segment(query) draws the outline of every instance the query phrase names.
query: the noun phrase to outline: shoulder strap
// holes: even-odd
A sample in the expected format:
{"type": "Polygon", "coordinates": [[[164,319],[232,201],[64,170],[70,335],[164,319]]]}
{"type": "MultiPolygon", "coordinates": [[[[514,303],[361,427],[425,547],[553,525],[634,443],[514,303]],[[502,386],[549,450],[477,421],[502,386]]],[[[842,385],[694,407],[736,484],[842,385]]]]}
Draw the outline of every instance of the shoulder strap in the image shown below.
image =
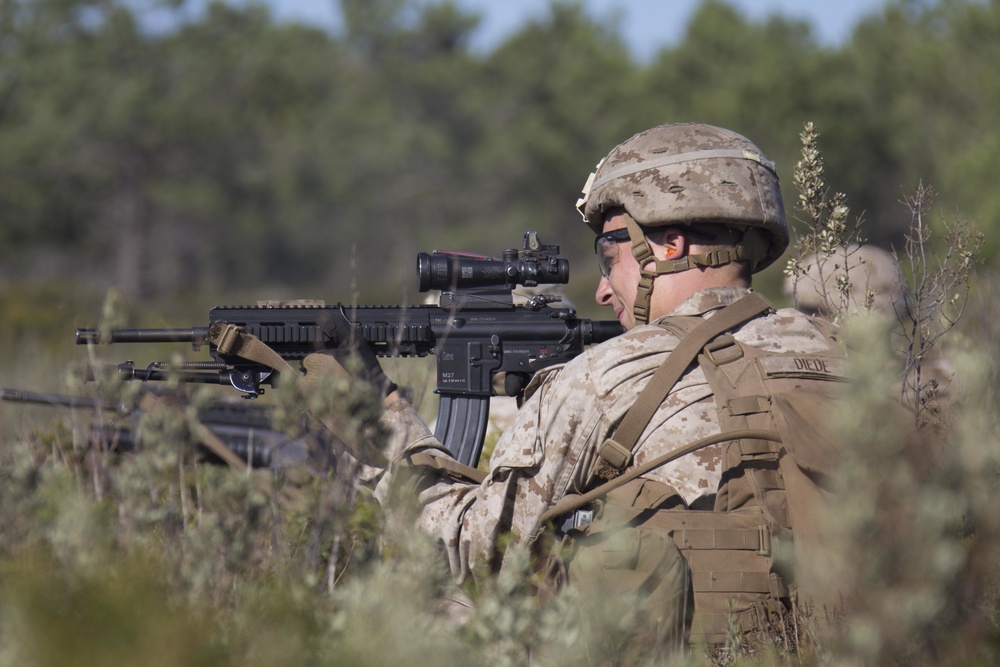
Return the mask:
{"type": "Polygon", "coordinates": [[[772,430],[742,430],[738,431],[716,433],[668,452],[628,471],[583,494],[566,496],[542,515],[539,521],[541,525],[566,513],[580,508],[606,495],[612,491],[652,470],[671,462],[682,456],[715,444],[741,438],[752,438],[780,443],[780,434],[772,430]]]}
{"type": "Polygon", "coordinates": [[[751,293],[706,319],[685,336],[649,381],[612,436],[603,443],[598,452],[599,460],[594,473],[606,479],[612,479],[622,473],[631,463],[633,452],[641,435],[657,410],[683,374],[706,344],[721,334],[773,309],[769,301],[758,293],[751,293]]]}

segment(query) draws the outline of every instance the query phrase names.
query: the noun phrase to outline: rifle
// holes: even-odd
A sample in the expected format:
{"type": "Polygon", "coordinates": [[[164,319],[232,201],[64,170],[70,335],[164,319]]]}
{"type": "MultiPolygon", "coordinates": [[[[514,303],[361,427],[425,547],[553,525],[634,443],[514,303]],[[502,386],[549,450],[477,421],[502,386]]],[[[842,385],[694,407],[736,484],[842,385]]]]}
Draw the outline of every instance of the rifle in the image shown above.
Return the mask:
{"type": "Polygon", "coordinates": [[[585,346],[605,341],[623,332],[620,322],[577,318],[575,309],[550,306],[559,297],[540,293],[521,305],[514,304],[513,291],[519,285],[530,287],[568,283],[569,261],[558,257],[559,245],[543,245],[535,232],[525,232],[523,249],[506,249],[500,258],[451,252],[417,253],[417,268],[419,292],[442,291],[438,305],[391,306],[328,304],[322,301],[260,302],[254,306],[216,306],[209,311],[209,326],[180,329],[118,329],[102,337],[96,329],[77,329],[76,344],[190,342],[196,351],[207,344],[213,361],[183,363],[179,366],[157,361],[143,369],[128,361],[118,366],[118,372],[128,380],[163,380],[173,377],[182,381],[232,385],[250,399],[263,394],[262,384],[275,384],[275,366],[228,352],[226,336],[234,331],[256,337],[285,361],[300,360],[312,352],[342,348],[348,335],[364,341],[380,356],[419,357],[435,354],[437,361],[437,389],[440,399],[435,435],[461,463],[473,467],[478,464],[488,423],[489,399],[494,394],[493,379],[503,372],[505,394],[520,397],[531,376],[543,367],[567,361],[581,353],[585,346]],[[346,321],[348,332],[332,323],[346,321]]]}
{"type": "MultiPolygon", "coordinates": [[[[272,409],[266,406],[217,402],[209,405],[200,412],[199,420],[210,431],[238,458],[252,467],[280,468],[306,461],[309,448],[304,441],[290,437],[272,427],[272,409]]],[[[139,413],[129,411],[125,407],[108,404],[99,399],[3,388],[0,392],[0,399],[17,403],[73,408],[83,408],[117,413],[119,417],[135,417],[139,413]]],[[[122,451],[134,451],[138,443],[133,428],[118,425],[114,419],[107,423],[92,427],[92,435],[107,448],[122,451]]],[[[202,445],[198,450],[209,462],[222,463],[223,459],[210,449],[202,445]]]]}

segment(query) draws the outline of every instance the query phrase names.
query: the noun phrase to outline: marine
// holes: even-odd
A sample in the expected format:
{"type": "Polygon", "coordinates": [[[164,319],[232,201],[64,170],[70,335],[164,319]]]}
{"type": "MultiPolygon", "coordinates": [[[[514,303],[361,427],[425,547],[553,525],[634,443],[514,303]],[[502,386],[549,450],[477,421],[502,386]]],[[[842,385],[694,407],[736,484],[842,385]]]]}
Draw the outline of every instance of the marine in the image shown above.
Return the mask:
{"type": "MultiPolygon", "coordinates": [[[[613,311],[627,333],[534,375],[523,404],[495,446],[485,478],[426,471],[417,495],[419,526],[438,539],[456,582],[490,576],[503,568],[510,543],[541,550],[555,531],[566,557],[548,558],[547,581],[630,596],[649,622],[636,631],[635,642],[657,651],[676,650],[693,640],[719,642],[731,621],[743,632],[757,631],[788,609],[792,579],[777,570],[773,551],[778,540],[790,541],[798,514],[785,489],[787,480],[809,479],[809,466],[829,466],[822,455],[793,460],[782,441],[796,438],[773,405],[807,413],[834,400],[843,374],[844,352],[833,326],[792,309],[776,309],[752,288],[752,276],[776,261],[788,247],[789,237],[776,168],[758,147],[738,133],[703,123],[665,124],[639,133],[612,149],[589,178],[577,206],[593,239],[600,275],[594,299],[613,311]]],[[[390,465],[378,471],[377,497],[387,499],[397,479],[414,475],[414,461],[450,457],[391,382],[381,380],[374,355],[361,355],[369,360],[366,376],[385,391],[383,422],[391,429],[390,465]]]]}

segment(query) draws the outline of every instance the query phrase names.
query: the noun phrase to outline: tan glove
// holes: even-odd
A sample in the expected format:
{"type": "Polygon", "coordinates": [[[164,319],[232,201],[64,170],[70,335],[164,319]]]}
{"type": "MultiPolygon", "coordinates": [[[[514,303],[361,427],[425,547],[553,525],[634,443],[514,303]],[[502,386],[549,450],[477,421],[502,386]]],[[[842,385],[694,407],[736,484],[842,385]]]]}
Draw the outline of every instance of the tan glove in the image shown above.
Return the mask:
{"type": "Polygon", "coordinates": [[[323,378],[349,378],[351,375],[336,358],[328,354],[318,353],[311,353],[302,360],[302,365],[304,373],[301,382],[303,390],[312,391],[317,390],[323,378]]]}
{"type": "Polygon", "coordinates": [[[385,374],[374,351],[367,341],[360,337],[342,312],[327,312],[319,323],[327,337],[336,347],[328,350],[340,363],[342,367],[357,371],[357,375],[373,385],[382,397],[386,397],[398,389],[397,385],[385,374]]]}

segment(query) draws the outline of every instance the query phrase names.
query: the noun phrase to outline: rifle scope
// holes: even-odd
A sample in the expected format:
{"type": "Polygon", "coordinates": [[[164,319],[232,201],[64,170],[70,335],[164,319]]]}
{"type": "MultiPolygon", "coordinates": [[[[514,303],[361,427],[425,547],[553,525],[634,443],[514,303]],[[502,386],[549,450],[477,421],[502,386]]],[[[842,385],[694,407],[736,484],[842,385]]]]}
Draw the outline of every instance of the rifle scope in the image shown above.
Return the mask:
{"type": "Polygon", "coordinates": [[[463,288],[500,287],[512,289],[519,284],[528,287],[543,284],[566,284],[569,280],[569,260],[552,257],[521,256],[518,250],[505,250],[502,259],[491,257],[436,251],[430,254],[421,252],[417,256],[417,268],[420,292],[435,290],[450,291],[463,288]]]}

